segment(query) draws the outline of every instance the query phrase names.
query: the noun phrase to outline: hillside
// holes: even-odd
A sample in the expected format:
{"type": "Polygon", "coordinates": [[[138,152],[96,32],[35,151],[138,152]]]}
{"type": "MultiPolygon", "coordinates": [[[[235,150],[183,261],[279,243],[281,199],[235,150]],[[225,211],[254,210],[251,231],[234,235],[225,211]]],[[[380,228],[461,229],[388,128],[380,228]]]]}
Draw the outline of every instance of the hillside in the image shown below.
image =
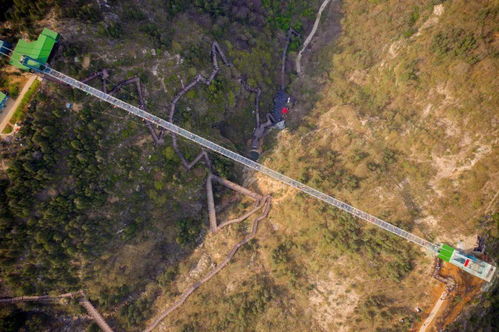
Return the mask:
{"type": "MultiPolygon", "coordinates": [[[[360,3],[345,1],[343,5],[342,34],[337,43],[327,43],[319,38],[306,76],[293,82],[293,91],[299,101],[292,115],[291,128],[279,134],[268,146],[274,149],[263,156],[266,165],[314,186],[436,242],[445,242],[469,248],[474,245],[476,235],[494,232],[495,219],[488,217],[497,211],[497,183],[496,124],[497,110],[495,40],[491,39],[496,28],[494,5],[477,8],[463,2],[397,4],[393,2],[360,3]],[[476,45],[468,47],[463,39],[475,40],[476,45]],[[469,73],[466,77],[455,68],[463,68],[469,73]]],[[[205,326],[216,328],[224,316],[252,317],[250,313],[228,308],[214,316],[207,308],[225,308],[227,296],[237,298],[254,288],[252,279],[255,272],[274,281],[269,287],[276,295],[256,317],[256,330],[293,330],[300,324],[311,330],[406,330],[416,326],[423,317],[414,308],[431,309],[433,290],[439,283],[430,278],[432,264],[429,258],[410,245],[376,230],[364,227],[355,220],[258,175],[257,187],[263,192],[272,192],[273,200],[269,223],[264,225],[258,240],[258,249],[247,264],[245,257],[223,272],[218,285],[214,283],[201,290],[174,318],[164,324],[177,326],[201,319],[202,323],[191,326],[195,330],[205,326]],[[284,313],[278,304],[285,304],[288,311],[284,313]]],[[[490,252],[494,252],[494,234],[489,236],[490,252]]],[[[325,20],[336,17],[332,8],[325,20]]],[[[214,251],[202,248],[208,255],[214,251]]]]}
{"type": "MultiPolygon", "coordinates": [[[[477,235],[487,236],[487,254],[497,261],[498,253],[498,88],[498,1],[333,0],[324,12],[318,31],[302,60],[303,76],[294,72],[296,54],[313,23],[321,1],[158,0],[86,1],[49,0],[36,2],[14,1],[2,4],[1,39],[33,38],[46,26],[64,36],[51,63],[54,68],[81,80],[104,69],[109,71],[108,88],[125,79],[140,78],[147,111],[167,119],[173,98],[200,73],[208,78],[213,67],[210,49],[216,40],[232,65],[228,67],[219,59],[220,70],[210,85],[200,84],[179,99],[174,122],[237,152],[246,154],[254,126],[254,96],[240,82],[262,89],[260,108],[266,112],[279,85],[281,55],[289,27],[301,33],[290,40],[287,65],[288,91],[296,100],[283,131],[273,130],[265,139],[261,163],[434,242],[443,242],[465,249],[473,248],[477,235]]],[[[141,331],[190,287],[222,262],[233,246],[251,233],[252,219],[210,233],[205,181],[210,170],[201,164],[186,171],[167,134],[163,144],[155,144],[143,122],[69,88],[44,80],[14,141],[7,144],[18,152],[2,155],[9,168],[0,175],[0,296],[47,295],[83,290],[115,331],[141,331]]],[[[260,175],[249,172],[223,158],[210,154],[214,173],[273,199],[269,216],[261,221],[254,239],[240,249],[224,269],[200,287],[174,313],[162,321],[157,331],[408,331],[418,328],[435,301],[440,283],[431,277],[432,259],[417,247],[260,175]]],[[[97,330],[75,299],[52,305],[24,304],[0,306],[0,330],[17,331],[46,326],[46,330],[97,330]]],[[[480,294],[481,284],[456,271],[460,283],[470,289],[453,296],[434,328],[476,331],[493,327],[497,303],[497,287],[480,294]]],[[[215,198],[220,219],[238,218],[251,208],[251,200],[215,184],[215,198]]],[[[0,89],[10,91],[19,78],[2,59],[0,89]]],[[[134,84],[116,91],[116,96],[137,106],[140,96],[134,84]]],[[[202,150],[181,140],[180,150],[190,161],[202,150]]],[[[103,88],[98,77],[89,84],[103,88]]]]}
{"type": "MultiPolygon", "coordinates": [[[[265,164],[317,187],[369,212],[396,223],[427,239],[472,248],[477,234],[492,232],[489,239],[493,255],[497,219],[489,217],[497,212],[497,79],[497,2],[470,3],[463,1],[397,3],[393,1],[347,2],[343,2],[342,36],[311,73],[322,82],[320,89],[300,90],[307,78],[294,82],[300,101],[317,95],[314,105],[303,103],[303,109],[311,109],[304,118],[298,117],[295,130],[281,133],[272,152],[265,156],[265,164]]],[[[390,328],[400,318],[403,311],[428,305],[430,264],[410,246],[374,231],[324,213],[320,205],[282,188],[281,196],[274,197],[272,224],[301,248],[297,261],[304,271],[313,271],[305,280],[321,285],[318,294],[337,289],[333,284],[340,283],[358,297],[348,294],[340,305],[343,319],[336,310],[324,313],[325,329],[334,330],[346,325],[351,329],[359,318],[360,322],[354,330],[365,329],[373,323],[365,320],[370,316],[377,328],[390,328]],[[381,305],[372,298],[385,298],[381,305]],[[367,316],[356,318],[351,312],[367,316]]],[[[341,293],[319,299],[319,307],[325,307],[341,293]]],[[[265,179],[260,178],[260,188],[280,192],[265,179]]],[[[309,302],[320,296],[308,294],[309,302]]]]}

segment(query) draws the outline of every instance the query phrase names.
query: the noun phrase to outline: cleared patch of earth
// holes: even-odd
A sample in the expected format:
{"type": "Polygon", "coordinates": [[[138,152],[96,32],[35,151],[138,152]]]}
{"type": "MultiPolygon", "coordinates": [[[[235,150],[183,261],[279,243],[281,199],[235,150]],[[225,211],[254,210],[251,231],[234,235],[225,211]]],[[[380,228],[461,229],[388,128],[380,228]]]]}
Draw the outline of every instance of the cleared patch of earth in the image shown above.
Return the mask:
{"type": "Polygon", "coordinates": [[[313,313],[313,317],[322,328],[326,331],[336,331],[340,332],[349,330],[347,322],[350,316],[359,302],[360,297],[351,286],[351,285],[338,277],[334,273],[330,272],[326,278],[315,281],[316,288],[310,294],[308,299],[313,313]]]}

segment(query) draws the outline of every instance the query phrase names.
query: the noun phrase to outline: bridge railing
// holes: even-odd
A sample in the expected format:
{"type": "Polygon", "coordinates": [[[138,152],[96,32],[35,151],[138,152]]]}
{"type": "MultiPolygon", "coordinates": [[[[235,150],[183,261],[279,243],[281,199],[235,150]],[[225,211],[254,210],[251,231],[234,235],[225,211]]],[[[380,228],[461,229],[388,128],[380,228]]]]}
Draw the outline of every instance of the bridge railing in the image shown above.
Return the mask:
{"type": "Polygon", "coordinates": [[[438,254],[438,246],[428,241],[413,234],[354,207],[331,196],[282,174],[254,161],[236,153],[200,136],[186,130],[174,124],[142,110],[138,108],[88,85],[55,70],[47,66],[42,66],[39,68],[29,66],[34,70],[42,73],[96,97],[156,125],[196,143],[256,171],[260,172],[328,204],[344,211],[372,224],[418,245],[424,247],[434,254],[438,254]]]}

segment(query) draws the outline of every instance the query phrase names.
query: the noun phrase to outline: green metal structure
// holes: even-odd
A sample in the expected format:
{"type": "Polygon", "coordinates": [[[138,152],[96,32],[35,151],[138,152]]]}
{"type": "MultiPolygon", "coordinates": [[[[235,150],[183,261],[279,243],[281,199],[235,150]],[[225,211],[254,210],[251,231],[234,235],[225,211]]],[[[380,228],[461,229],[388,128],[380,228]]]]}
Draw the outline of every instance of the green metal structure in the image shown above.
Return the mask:
{"type": "Polygon", "coordinates": [[[28,56],[33,59],[35,59],[38,63],[43,64],[47,62],[50,55],[55,45],[59,39],[59,34],[56,32],[46,28],[44,28],[42,32],[36,41],[31,42],[24,40],[20,39],[12,53],[11,57],[10,64],[20,69],[25,70],[30,69],[20,62],[21,56],[28,56]]]}
{"type": "Polygon", "coordinates": [[[455,250],[454,248],[446,244],[443,244],[441,247],[439,252],[438,253],[438,257],[443,260],[447,262],[450,262],[452,256],[455,250]]]}

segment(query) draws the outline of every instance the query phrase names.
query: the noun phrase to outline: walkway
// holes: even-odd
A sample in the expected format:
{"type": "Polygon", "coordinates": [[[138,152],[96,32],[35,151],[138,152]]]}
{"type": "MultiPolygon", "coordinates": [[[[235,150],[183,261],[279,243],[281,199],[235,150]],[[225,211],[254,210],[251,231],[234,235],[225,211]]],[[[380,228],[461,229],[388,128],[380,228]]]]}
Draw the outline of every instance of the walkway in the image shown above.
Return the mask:
{"type": "Polygon", "coordinates": [[[329,4],[330,0],[324,0],[317,13],[315,22],[311,31],[307,37],[295,60],[296,70],[297,74],[300,75],[302,74],[301,64],[301,60],[303,53],[307,48],[315,34],[319,25],[322,13],[328,4],[329,4]]]}
{"type": "Polygon", "coordinates": [[[21,102],[24,96],[31,86],[36,79],[42,80],[41,79],[38,75],[36,75],[32,74],[24,86],[16,100],[12,103],[8,103],[7,109],[5,109],[2,113],[6,113],[6,114],[2,119],[1,123],[0,124],[0,134],[4,129],[7,125],[21,102]]]}
{"type": "Polygon", "coordinates": [[[442,305],[446,300],[447,298],[447,291],[448,290],[444,289],[443,293],[435,304],[432,310],[427,318],[421,327],[420,326],[419,332],[425,332],[426,330],[431,324],[437,315],[442,305]]]}
{"type": "MultiPolygon", "coordinates": [[[[182,137],[256,171],[264,174],[287,185],[307,194],[376,226],[429,250],[430,253],[435,254],[439,252],[439,246],[370,214],[354,207],[320,191],[241,155],[226,148],[216,143],[191,132],[172,123],[125,102],[53,69],[49,67],[44,67],[40,73],[49,77],[67,84],[99,99],[124,110],[140,118],[168,131],[172,134],[172,138],[177,135],[182,137]]],[[[171,105],[175,105],[176,101],[174,100],[171,105]]],[[[37,70],[34,66],[29,68],[37,70]]],[[[194,81],[193,86],[198,81],[194,81]]],[[[184,159],[183,163],[187,163],[184,159]]]]}
{"type": "Polygon", "coordinates": [[[193,292],[211,279],[220,272],[223,268],[229,264],[233,257],[241,247],[253,239],[256,235],[260,221],[267,217],[269,213],[271,204],[271,200],[270,196],[264,196],[260,198],[259,206],[263,207],[262,215],[258,216],[253,222],[252,231],[241,241],[235,244],[224,260],[208,273],[205,277],[188,287],[174,303],[168,308],[159,314],[143,332],[151,332],[172,312],[182,305],[193,292]]]}
{"type": "Polygon", "coordinates": [[[78,299],[79,303],[86,309],[88,313],[94,320],[99,327],[105,332],[113,332],[102,316],[95,308],[86,297],[85,293],[81,290],[73,293],[68,293],[52,296],[48,295],[36,296],[25,296],[10,298],[0,298],[0,303],[9,303],[32,302],[56,302],[61,299],[65,298],[69,298],[78,299]]]}

